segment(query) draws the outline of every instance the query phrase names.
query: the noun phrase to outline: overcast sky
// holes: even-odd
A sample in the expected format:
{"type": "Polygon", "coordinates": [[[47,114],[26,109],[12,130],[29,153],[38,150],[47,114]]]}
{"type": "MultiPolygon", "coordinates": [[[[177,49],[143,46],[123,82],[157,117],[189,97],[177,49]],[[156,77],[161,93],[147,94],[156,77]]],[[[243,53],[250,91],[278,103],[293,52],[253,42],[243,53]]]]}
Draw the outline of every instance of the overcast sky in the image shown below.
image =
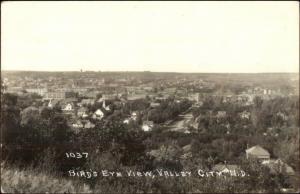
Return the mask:
{"type": "Polygon", "coordinates": [[[53,2],[2,2],[1,7],[1,69],[6,70],[78,71],[81,69],[85,70],[106,71],[145,71],[190,72],[299,72],[299,2],[289,2],[131,2],[53,2]]]}

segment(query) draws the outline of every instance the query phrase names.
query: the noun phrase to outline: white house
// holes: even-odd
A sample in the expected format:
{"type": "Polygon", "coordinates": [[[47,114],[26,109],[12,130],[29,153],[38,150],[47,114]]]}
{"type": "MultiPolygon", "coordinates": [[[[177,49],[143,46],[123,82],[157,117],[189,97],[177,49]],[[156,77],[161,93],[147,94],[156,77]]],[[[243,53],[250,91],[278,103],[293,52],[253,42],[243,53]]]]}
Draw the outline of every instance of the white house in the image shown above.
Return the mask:
{"type": "Polygon", "coordinates": [[[51,108],[55,107],[54,106],[52,100],[51,98],[48,104],[48,107],[51,108]]]}
{"type": "Polygon", "coordinates": [[[251,112],[243,111],[244,112],[240,113],[240,118],[245,119],[250,119],[251,114],[249,113],[251,112]]]}
{"type": "Polygon", "coordinates": [[[74,110],[74,108],[72,104],[71,103],[67,103],[69,104],[66,104],[64,108],[62,110],[66,111],[70,111],[74,110]]]}
{"type": "Polygon", "coordinates": [[[153,108],[159,107],[160,105],[160,103],[152,102],[151,104],[150,102],[150,107],[153,108]]]}
{"type": "Polygon", "coordinates": [[[218,111],[216,115],[216,117],[221,118],[222,118],[226,117],[226,111],[218,111]]]}
{"type": "Polygon", "coordinates": [[[129,120],[128,118],[123,121],[124,124],[128,124],[130,120],[130,118],[129,120]]]}
{"type": "Polygon", "coordinates": [[[151,131],[154,125],[153,121],[144,121],[142,126],[142,130],[145,131],[151,131]]]}
{"type": "Polygon", "coordinates": [[[77,122],[72,124],[73,127],[76,128],[82,128],[83,126],[82,122],[81,121],[77,121],[77,122]]]}
{"type": "Polygon", "coordinates": [[[89,116],[86,112],[82,114],[82,118],[87,118],[89,116]]]}
{"type": "Polygon", "coordinates": [[[131,119],[135,121],[137,118],[137,113],[136,112],[132,112],[131,117],[131,119]]]}
{"type": "Polygon", "coordinates": [[[236,172],[240,170],[240,167],[237,165],[232,165],[222,164],[218,164],[214,166],[213,169],[215,171],[216,171],[224,173],[236,172]]]}
{"type": "Polygon", "coordinates": [[[104,116],[104,112],[100,109],[98,109],[94,112],[93,117],[95,119],[100,119],[101,120],[104,116]]]}

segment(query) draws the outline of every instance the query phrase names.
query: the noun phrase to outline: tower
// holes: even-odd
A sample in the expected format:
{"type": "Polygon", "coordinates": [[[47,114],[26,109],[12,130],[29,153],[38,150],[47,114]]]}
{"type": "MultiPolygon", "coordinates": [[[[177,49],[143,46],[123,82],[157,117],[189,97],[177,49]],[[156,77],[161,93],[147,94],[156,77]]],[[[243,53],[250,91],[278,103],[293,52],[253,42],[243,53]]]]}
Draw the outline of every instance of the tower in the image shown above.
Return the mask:
{"type": "Polygon", "coordinates": [[[106,109],[105,98],[103,101],[103,105],[102,105],[104,109],[106,109]]]}

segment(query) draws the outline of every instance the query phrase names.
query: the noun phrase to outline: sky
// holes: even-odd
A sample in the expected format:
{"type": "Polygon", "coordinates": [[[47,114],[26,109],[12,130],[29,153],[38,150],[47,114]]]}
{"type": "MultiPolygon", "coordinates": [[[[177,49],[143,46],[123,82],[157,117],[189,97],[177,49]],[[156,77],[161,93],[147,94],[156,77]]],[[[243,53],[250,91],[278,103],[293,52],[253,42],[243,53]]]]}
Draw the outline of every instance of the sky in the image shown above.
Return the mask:
{"type": "Polygon", "coordinates": [[[152,2],[139,2],[135,1],[119,2],[86,2],[82,1],[64,2],[55,1],[29,2],[6,1],[1,3],[1,70],[66,71],[90,70],[95,71],[143,71],[176,72],[250,73],[271,72],[299,72],[299,5],[298,1],[280,2],[240,2],[202,2],[198,1],[188,2],[181,1],[171,2],[156,1],[152,2]]]}

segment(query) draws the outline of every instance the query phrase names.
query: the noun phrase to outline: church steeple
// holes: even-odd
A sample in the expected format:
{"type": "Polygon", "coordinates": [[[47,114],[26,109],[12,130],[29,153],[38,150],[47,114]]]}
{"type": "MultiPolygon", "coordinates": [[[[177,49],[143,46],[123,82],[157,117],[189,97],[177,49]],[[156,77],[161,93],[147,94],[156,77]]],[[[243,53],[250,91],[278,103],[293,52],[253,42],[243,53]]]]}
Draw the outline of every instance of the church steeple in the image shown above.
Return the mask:
{"type": "Polygon", "coordinates": [[[106,109],[105,98],[103,101],[103,105],[102,105],[104,109],[106,109]]]}

